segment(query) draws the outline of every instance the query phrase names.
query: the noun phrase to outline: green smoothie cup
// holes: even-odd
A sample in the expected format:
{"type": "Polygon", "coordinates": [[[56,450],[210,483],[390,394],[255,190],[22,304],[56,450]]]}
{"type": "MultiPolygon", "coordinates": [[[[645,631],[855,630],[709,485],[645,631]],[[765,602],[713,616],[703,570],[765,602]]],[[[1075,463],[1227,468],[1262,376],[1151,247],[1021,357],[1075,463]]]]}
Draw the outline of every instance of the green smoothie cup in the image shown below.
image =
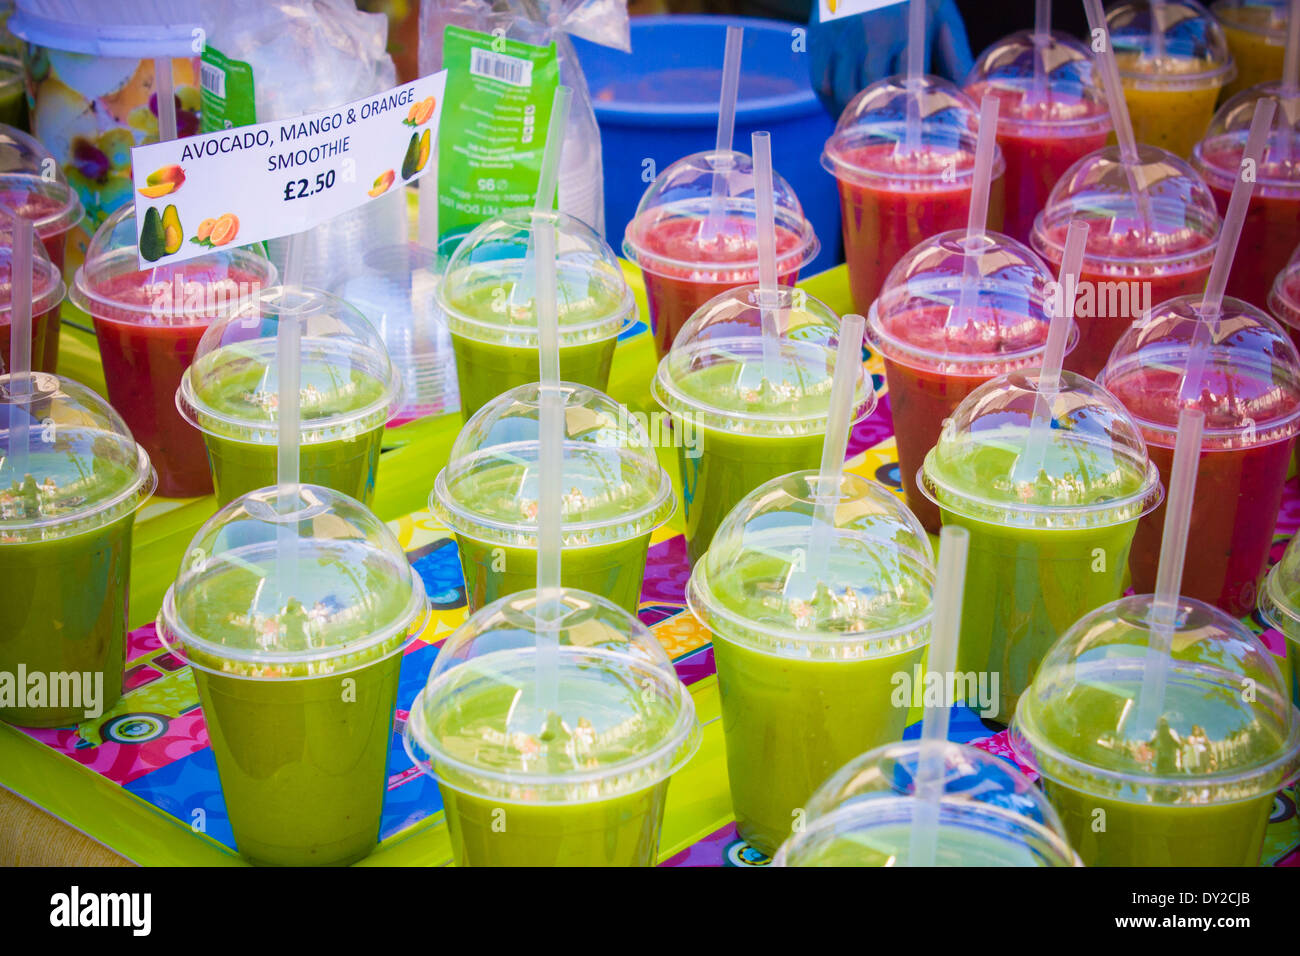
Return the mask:
{"type": "MultiPolygon", "coordinates": [[[[562,584],[602,595],[631,614],[637,611],[651,534],[671,516],[675,503],[670,475],[663,469],[639,417],[592,387],[565,383],[565,436],[563,444],[562,584]]],[[[430,499],[430,510],[456,534],[470,610],[478,610],[501,597],[536,586],[540,481],[540,385],[522,385],[496,397],[472,416],[453,444],[448,465],[438,474],[430,499]]]]}
{"type": "Polygon", "coordinates": [[[71,380],[43,373],[0,376],[0,574],[6,596],[0,604],[0,721],[35,727],[67,726],[106,712],[121,697],[133,515],[151,494],[157,481],[147,456],[116,412],[91,390],[71,380]]]}
{"type": "Polygon", "coordinates": [[[203,433],[218,501],[226,505],[241,495],[275,484],[278,434],[278,317],[296,315],[301,325],[301,481],[320,484],[367,504],[372,500],[384,426],[401,402],[401,380],[379,335],[359,311],[341,299],[319,290],[273,287],[261,289],[208,327],[175,395],[180,414],[203,433]]]}
{"type": "Polygon", "coordinates": [[[686,591],[690,610],[711,631],[720,690],[731,796],[740,835],[755,848],[771,856],[799,822],[815,789],[834,771],[862,752],[902,738],[912,694],[899,688],[919,679],[930,626],[935,570],[931,544],[919,521],[884,487],[854,474],[843,474],[824,561],[811,555],[820,473],[803,471],[770,480],[744,497],[723,521],[708,551],[695,566],[686,591]]]}
{"type": "Polygon", "coordinates": [[[539,342],[533,275],[533,224],[548,223],[555,229],[561,379],[605,391],[619,334],[635,316],[635,302],[613,251],[590,227],[565,213],[519,208],[482,223],[466,236],[451,257],[442,281],[435,290],[435,300],[446,320],[454,350],[463,416],[468,419],[491,399],[511,388],[538,380],[539,342]]]}
{"type": "Polygon", "coordinates": [[[1287,641],[1287,665],[1283,670],[1283,676],[1288,682],[1293,702],[1300,706],[1300,536],[1294,536],[1282,558],[1269,572],[1261,589],[1259,609],[1266,622],[1281,633],[1287,641]]]}
{"type": "MultiPolygon", "coordinates": [[[[758,285],[745,285],[726,292],[703,304],[679,332],[668,355],[660,363],[650,389],[654,398],[671,416],[678,453],[689,559],[693,566],[706,551],[721,521],[746,494],[774,477],[818,467],[826,429],[840,324],[830,307],[800,289],[779,288],[768,303],[761,303],[758,285]],[[765,349],[762,312],[774,313],[778,335],[765,349]]],[[[875,393],[864,367],[854,394],[851,422],[861,421],[875,409],[875,393]]]]}
{"type": "Polygon", "coordinates": [[[692,696],[676,675],[664,649],[636,618],[596,594],[564,588],[550,607],[533,590],[510,595],[476,612],[441,647],[426,685],[409,708],[405,737],[407,751],[418,766],[436,777],[443,799],[455,862],[459,866],[650,866],[656,862],[665,798],[671,775],[688,761],[700,743],[692,696]],[[536,644],[544,628],[555,640],[549,671],[536,644]]]}
{"type": "Polygon", "coordinates": [[[1081,618],[1052,648],[1020,702],[1012,727],[1012,743],[1019,757],[1036,768],[1076,850],[1087,866],[1257,866],[1275,794],[1300,772],[1300,713],[1289,699],[1282,676],[1269,651],[1241,623],[1207,604],[1184,596],[1177,603],[1168,650],[1161,652],[1152,594],[1118,599],[1081,618]],[[1142,698],[1153,655],[1169,654],[1162,704],[1144,721],[1142,698]]]}
{"type": "Polygon", "coordinates": [[[1150,461],[1138,426],[1120,403],[1098,385],[1072,372],[1061,372],[1058,389],[1040,389],[1037,370],[1021,370],[995,378],[971,392],[945,422],[938,442],[925,458],[918,484],[940,510],[942,522],[967,528],[970,539],[957,670],[997,680],[998,711],[982,715],[1008,724],[1020,694],[1028,687],[1041,660],[1063,632],[1087,612],[1120,596],[1130,547],[1138,519],[1160,503],[1162,492],[1158,472],[1150,461]],[[1050,427],[1034,432],[1042,442],[1030,441],[1038,402],[1045,402],[1044,418],[1050,411],[1050,427]]]}
{"type": "Polygon", "coordinates": [[[194,537],[176,581],[165,596],[157,624],[161,641],[192,667],[237,849],[250,862],[269,865],[345,865],[366,856],[378,841],[402,652],[428,622],[428,603],[422,583],[390,530],[358,501],[319,485],[299,485],[288,512],[279,510],[276,487],[244,495],[219,510],[194,537]]]}
{"type": "Polygon", "coordinates": [[[784,867],[858,867],[915,865],[911,856],[913,831],[923,817],[918,780],[923,759],[933,759],[941,777],[934,865],[956,867],[1061,867],[1079,865],[1055,811],[1030,780],[1009,762],[975,747],[944,741],[908,741],[882,746],[849,762],[821,786],[809,802],[806,825],[783,844],[772,864],[784,867]]]}

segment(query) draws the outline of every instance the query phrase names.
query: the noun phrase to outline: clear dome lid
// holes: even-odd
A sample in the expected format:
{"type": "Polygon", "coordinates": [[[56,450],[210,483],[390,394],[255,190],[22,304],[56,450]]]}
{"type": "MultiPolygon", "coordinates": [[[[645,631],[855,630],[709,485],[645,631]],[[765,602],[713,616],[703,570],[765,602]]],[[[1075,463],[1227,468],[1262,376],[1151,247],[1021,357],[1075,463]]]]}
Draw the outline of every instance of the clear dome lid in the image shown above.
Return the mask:
{"type": "Polygon", "coordinates": [[[919,484],[926,495],[940,507],[974,519],[1015,526],[1063,529],[1108,526],[1136,519],[1157,507],[1163,495],[1157,469],[1149,460],[1139,427],[1118,400],[1095,382],[1063,370],[1057,390],[1040,389],[1036,370],[1013,372],[990,381],[971,392],[944,423],[939,442],[926,456],[919,484]],[[1036,407],[1042,401],[1050,415],[1050,426],[1031,436],[1036,407]]]}
{"type": "Polygon", "coordinates": [[[697,748],[700,736],[692,697],[677,676],[662,646],[637,619],[601,596],[562,588],[554,605],[528,590],[495,601],[471,616],[440,648],[426,685],[409,708],[404,742],[413,761],[451,788],[513,803],[583,803],[642,791],[662,781],[687,762],[697,748]],[[539,683],[538,631],[549,630],[556,644],[550,689],[539,683]]]}
{"type": "MultiPolygon", "coordinates": [[[[764,356],[761,292],[757,285],[747,285],[721,293],[700,307],[677,334],[669,353],[660,362],[650,389],[656,401],[670,412],[693,420],[697,426],[754,435],[797,436],[825,433],[840,325],[839,317],[824,303],[802,290],[779,287],[768,308],[775,314],[779,344],[764,356]]],[[[855,391],[852,421],[857,422],[872,413],[876,400],[871,379],[863,365],[855,391]]]]}
{"type": "Polygon", "coordinates": [[[260,251],[260,246],[222,247],[198,257],[180,262],[158,262],[143,270],[139,266],[135,204],[128,202],[108,217],[95,232],[87,248],[83,264],[77,269],[69,294],[73,303],[87,313],[121,322],[148,325],[180,325],[205,324],[224,317],[275,285],[278,276],[274,266],[260,251]]]}
{"type": "Polygon", "coordinates": [[[464,238],[449,260],[442,282],[435,288],[436,301],[445,314],[450,332],[467,338],[512,347],[537,348],[539,340],[535,294],[533,246],[535,229],[546,225],[554,229],[557,270],[556,290],[561,347],[608,339],[618,334],[633,318],[636,306],[614,252],[592,228],[565,213],[518,208],[481,223],[464,238]]]}
{"type": "Polygon", "coordinates": [[[941,782],[935,866],[1071,866],[1076,862],[1057,814],[1039,790],[1011,763],[978,748],[946,741],[906,741],[882,746],[849,762],[820,786],[808,803],[804,830],[788,839],[773,861],[776,866],[909,866],[913,829],[922,809],[917,780],[923,759],[939,770],[941,782]]]}
{"type": "Polygon", "coordinates": [[[1016,754],[1052,781],[1092,794],[1135,803],[1182,805],[1221,803],[1271,794],[1286,784],[1300,767],[1300,718],[1271,653],[1243,624],[1203,602],[1183,597],[1176,611],[1163,701],[1142,702],[1143,689],[1152,685],[1149,661],[1159,634],[1153,621],[1153,595],[1123,597],[1084,616],[1060,638],[1041,663],[1031,686],[1021,697],[1010,734],[1016,754]]]}
{"type": "Polygon", "coordinates": [[[0,174],[15,173],[42,176],[48,172],[57,180],[65,181],[62,171],[52,153],[37,139],[19,128],[6,124],[0,123],[0,174]]]}
{"type": "Polygon", "coordinates": [[[1281,192],[1294,196],[1300,189],[1300,102],[1294,94],[1286,94],[1281,82],[1268,82],[1241,91],[1225,102],[1216,113],[1204,138],[1193,149],[1193,163],[1207,182],[1226,192],[1231,192],[1239,176],[1247,138],[1257,102],[1271,98],[1277,106],[1261,160],[1255,166],[1255,191],[1270,194],[1281,192]]]}
{"type": "Polygon", "coordinates": [[[299,485],[284,508],[274,486],[237,497],[208,519],[191,541],[176,580],[166,593],[158,621],[159,635],[169,649],[195,668],[251,679],[309,678],[352,671],[398,652],[419,635],[428,619],[429,605],[421,578],[408,561],[393,532],[360,502],[323,486],[299,485]]]}
{"type": "MultiPolygon", "coordinates": [[[[627,540],[650,532],[668,520],[675,506],[671,478],[659,462],[641,418],[603,393],[584,385],[564,384],[565,427],[562,468],[564,494],[561,523],[564,547],[581,547],[627,540]]],[[[479,409],[460,431],[451,449],[448,465],[437,475],[429,507],[453,531],[489,543],[528,548],[537,547],[540,482],[541,385],[532,382],[507,391],[479,409]]]]}
{"type": "MultiPolygon", "coordinates": [[[[650,272],[695,275],[705,271],[721,272],[714,281],[754,282],[758,268],[757,211],[753,162],[749,155],[732,150],[693,153],[671,164],[656,177],[641,198],[634,216],[626,228],[623,249],[627,258],[650,272]],[[722,182],[723,216],[709,225],[714,179],[722,182]]],[[[793,188],[778,172],[773,171],[774,207],[778,272],[782,275],[799,269],[815,257],[821,246],[793,188]]]]}
{"type": "Polygon", "coordinates": [[[1031,238],[1034,249],[1055,264],[1061,262],[1069,223],[1078,218],[1089,224],[1084,266],[1088,270],[1143,279],[1170,262],[1182,265],[1190,258],[1208,267],[1217,247],[1222,223],[1211,191],[1190,164],[1166,150],[1138,143],[1138,163],[1127,167],[1121,160],[1118,146],[1108,146],[1087,155],[1070,167],[1053,188],[1045,206],[1036,218],[1031,238]]]}
{"type": "Polygon", "coordinates": [[[695,565],[687,589],[687,601],[695,616],[713,632],[771,654],[825,660],[856,660],[897,655],[928,643],[936,569],[930,541],[919,521],[887,488],[859,476],[845,473],[840,482],[839,499],[832,505],[816,471],[801,471],[768,481],[744,497],[724,519],[703,558],[695,565]]]}
{"type": "MultiPolygon", "coordinates": [[[[39,237],[34,235],[32,259],[32,317],[38,317],[59,305],[64,297],[65,287],[60,270],[52,263],[39,237]]],[[[12,321],[12,303],[14,220],[8,215],[0,214],[0,325],[10,325],[12,321]]],[[[0,355],[0,370],[8,371],[10,355],[0,355]]]]}
{"type": "MultiPolygon", "coordinates": [[[[918,95],[908,91],[906,76],[896,75],[877,81],[857,94],[847,105],[822,153],[822,165],[839,179],[905,192],[909,187],[928,188],[935,178],[955,175],[959,181],[973,179],[979,114],[979,108],[967,94],[945,79],[928,75],[920,79],[920,149],[911,152],[902,145],[905,141],[909,100],[918,95]]],[[[1005,169],[1001,148],[997,148],[992,175],[996,179],[1005,169]]]]}
{"type": "Polygon", "coordinates": [[[1215,0],[1210,6],[1211,13],[1225,26],[1256,34],[1272,45],[1285,46],[1288,21],[1289,0],[1215,0]]]}
{"type": "Polygon", "coordinates": [[[965,82],[965,92],[978,104],[987,93],[1000,99],[999,128],[1003,131],[1014,131],[1033,126],[1049,126],[1059,135],[1097,134],[1112,127],[1099,72],[1095,67],[1090,50],[1074,37],[1055,31],[1050,32],[1041,44],[1033,30],[1023,30],[1009,35],[989,46],[975,63],[965,82]]]}
{"type": "Polygon", "coordinates": [[[0,375],[0,545],[37,542],[86,533],[131,515],[153,492],[157,480],[145,450],[136,444],[126,424],[102,397],[74,381],[41,372],[24,376],[0,375]]]}
{"type": "Polygon", "coordinates": [[[1042,259],[1028,247],[1004,234],[991,232],[969,239],[963,229],[939,234],[914,246],[890,271],[868,317],[867,334],[872,346],[895,362],[942,374],[990,377],[1021,367],[1041,364],[1053,308],[1055,279],[1042,259]]]}
{"type": "MultiPolygon", "coordinates": [[[[79,223],[83,219],[84,212],[78,193],[60,176],[48,180],[43,173],[5,172],[0,175],[0,204],[31,220],[37,235],[44,239],[61,235],[79,223]]],[[[4,154],[4,142],[0,138],[0,162],[4,154]]]]}
{"type": "Polygon", "coordinates": [[[1235,76],[1236,70],[1222,29],[1207,9],[1195,0],[1129,0],[1106,10],[1107,25],[1121,77],[1141,89],[1146,81],[1158,84],[1160,88],[1198,88],[1210,83],[1226,83],[1235,76]]]}
{"type": "Polygon", "coordinates": [[[300,393],[301,439],[303,443],[349,440],[386,423],[400,403],[401,382],[380,336],[359,311],[340,298],[316,289],[272,286],[246,298],[236,308],[212,323],[203,335],[177,393],[177,405],[183,416],[206,434],[256,444],[275,444],[278,440],[279,369],[279,323],[284,320],[298,321],[301,340],[300,393]]]}
{"type": "Polygon", "coordinates": [[[1294,646],[1288,650],[1288,654],[1300,654],[1300,535],[1292,537],[1282,558],[1267,574],[1261,591],[1259,606],[1262,615],[1269,625],[1281,632],[1294,646]]]}
{"type": "Polygon", "coordinates": [[[1276,277],[1270,291],[1268,302],[1269,309],[1273,316],[1289,329],[1294,339],[1300,336],[1300,246],[1289,259],[1287,266],[1276,277]]]}
{"type": "Polygon", "coordinates": [[[1300,432],[1300,354],[1282,327],[1260,310],[1239,299],[1223,297],[1217,330],[1198,313],[1200,296],[1181,296],[1155,306],[1144,324],[1125,330],[1098,379],[1132,414],[1148,440],[1172,448],[1182,407],[1200,408],[1204,414],[1203,449],[1241,448],[1278,441],[1300,432]],[[1189,361],[1196,341],[1206,344],[1204,366],[1189,361]]]}

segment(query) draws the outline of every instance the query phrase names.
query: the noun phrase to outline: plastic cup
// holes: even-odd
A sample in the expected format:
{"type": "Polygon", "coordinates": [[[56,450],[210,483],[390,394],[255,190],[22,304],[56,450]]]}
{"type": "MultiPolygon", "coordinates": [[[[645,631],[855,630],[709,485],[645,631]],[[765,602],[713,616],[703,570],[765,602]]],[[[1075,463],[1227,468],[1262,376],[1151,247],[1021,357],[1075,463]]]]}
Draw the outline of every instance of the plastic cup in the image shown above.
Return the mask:
{"type": "MultiPolygon", "coordinates": [[[[659,463],[641,416],[592,388],[565,383],[565,430],[563,449],[562,580],[564,586],[600,594],[630,613],[637,612],[651,534],[671,516],[675,503],[670,476],[659,463]]],[[[512,389],[481,408],[460,431],[430,496],[430,510],[455,532],[471,611],[536,585],[540,483],[540,385],[533,383],[512,389]]]]}
{"type": "Polygon", "coordinates": [[[1222,87],[1235,76],[1235,67],[1222,30],[1209,12],[1197,0],[1159,0],[1164,12],[1158,20],[1158,35],[1152,36],[1153,3],[1148,0],[1130,0],[1107,9],[1106,20],[1136,141],[1164,149],[1186,159],[1206,132],[1222,87]]]}
{"type": "MultiPolygon", "coordinates": [[[[759,282],[759,268],[753,159],[743,152],[712,150],[689,155],[668,166],[648,187],[624,233],[623,254],[641,267],[659,358],[665,357],[686,322],[704,303],[737,286],[759,282]],[[715,177],[722,180],[722,214],[712,227],[708,224],[715,177]]],[[[818,254],[821,246],[791,185],[774,170],[773,177],[778,282],[793,287],[801,270],[818,254]]]]}
{"type": "Polygon", "coordinates": [[[1082,618],[1054,645],[1016,713],[1010,740],[1019,758],[1035,767],[1076,851],[1087,866],[1257,866],[1275,795],[1300,768],[1300,716],[1287,697],[1283,679],[1268,650],[1239,622],[1201,602],[1183,596],[1176,611],[1163,707],[1152,727],[1141,728],[1136,717],[1152,655],[1161,653],[1150,619],[1153,596],[1136,594],[1105,605],[1082,618]]]}
{"type": "Polygon", "coordinates": [[[1224,86],[1222,98],[1226,100],[1246,89],[1265,82],[1281,80],[1282,76],[1287,35],[1289,0],[1218,0],[1208,6],[1221,27],[1237,70],[1236,76],[1224,86]]]}
{"type": "Polygon", "coordinates": [[[0,720],[26,726],[68,726],[106,712],[121,698],[133,514],[154,490],[155,478],[145,450],[136,444],[124,422],[104,400],[77,382],[35,372],[24,379],[0,375],[0,573],[6,596],[0,604],[0,669],[28,693],[0,708],[0,720]],[[31,678],[39,673],[44,692],[38,701],[31,678]]]}
{"type": "Polygon", "coordinates": [[[1273,98],[1279,106],[1260,162],[1255,166],[1255,182],[1225,292],[1262,309],[1268,307],[1268,296],[1275,278],[1286,264],[1290,251],[1300,244],[1300,136],[1287,118],[1286,103],[1295,101],[1300,95],[1285,96],[1280,83],[1270,83],[1249,89],[1231,99],[1216,113],[1205,139],[1195,146],[1193,162],[1213,193],[1220,214],[1225,214],[1233,187],[1242,174],[1242,159],[1255,107],[1260,99],[1273,98]]]}
{"type": "MultiPolygon", "coordinates": [[[[688,554],[692,566],[704,553],[723,518],[751,490],[779,475],[818,467],[826,428],[840,321],[827,305],[801,291],[780,287],[772,302],[780,325],[779,345],[773,350],[776,381],[770,383],[765,365],[759,288],[753,284],[728,291],[702,306],[682,330],[668,355],[660,362],[650,389],[654,398],[670,415],[678,452],[688,554]]],[[[851,422],[862,420],[874,410],[875,395],[865,368],[854,395],[851,422]]]]}
{"type": "Polygon", "coordinates": [[[1291,256],[1286,265],[1274,279],[1268,298],[1268,311],[1280,322],[1291,337],[1294,344],[1300,350],[1300,245],[1291,256]]]}
{"type": "Polygon", "coordinates": [[[1005,214],[1003,231],[1020,242],[1029,243],[1035,217],[1043,209],[1055,184],[1076,160],[1104,146],[1112,126],[1103,89],[1089,49],[1073,37],[1054,31],[1042,47],[1036,46],[1034,31],[1019,31],[992,45],[980,56],[965,83],[965,92],[978,104],[986,94],[1000,99],[997,140],[1005,163],[1005,214]],[[1036,86],[1035,65],[1041,58],[1045,78],[1041,88],[1036,86]]]}
{"type": "Polygon", "coordinates": [[[7,56],[0,56],[0,123],[18,127],[27,126],[27,119],[25,77],[23,65],[20,60],[7,56]]]}
{"type": "Polygon", "coordinates": [[[1056,867],[1077,865],[1056,812],[1031,782],[1007,761],[974,747],[944,741],[928,744],[912,741],[888,744],[854,759],[825,781],[810,801],[804,829],[785,842],[772,863],[776,866],[821,867],[911,866],[911,837],[922,807],[916,780],[923,755],[936,758],[942,771],[938,813],[935,866],[990,867],[1017,866],[1056,867]]]}
{"type": "MultiPolygon", "coordinates": [[[[912,154],[903,149],[909,94],[903,75],[880,80],[860,92],[846,107],[822,153],[822,165],[836,177],[840,194],[846,262],[855,311],[865,314],[878,295],[891,268],[916,244],[941,232],[967,227],[973,182],[979,107],[955,85],[933,76],[923,77],[920,148],[912,154]]],[[[999,147],[994,159],[987,228],[1001,231],[1004,217],[1003,171],[1006,167],[999,147]]]]}
{"type": "Polygon", "coordinates": [[[1283,676],[1288,682],[1292,700],[1300,707],[1300,537],[1293,537],[1282,558],[1268,573],[1261,591],[1259,609],[1265,621],[1283,635],[1287,642],[1287,665],[1283,670],[1283,676]]]}
{"type": "Polygon", "coordinates": [[[278,428],[278,327],[281,316],[292,316],[300,323],[302,347],[300,380],[301,422],[300,473],[302,482],[323,485],[368,504],[373,496],[384,426],[401,402],[401,381],[377,332],[353,306],[323,291],[275,286],[261,290],[209,326],[200,339],[192,364],[183,374],[175,401],[183,417],[204,434],[217,500],[224,505],[245,493],[276,484],[278,428]]]}
{"type": "Polygon", "coordinates": [[[1041,365],[1051,319],[1048,298],[1054,278],[1038,255],[1010,237],[993,232],[970,238],[962,230],[944,233],[917,245],[894,267],[868,317],[867,336],[873,348],[883,357],[901,476],[909,507],[929,532],[937,533],[941,522],[937,507],[919,490],[917,476],[926,454],[939,440],[942,424],[974,389],[993,378],[1013,370],[1041,365]],[[964,320],[957,319],[964,289],[968,312],[964,320]]]}
{"type": "MultiPolygon", "coordinates": [[[[52,372],[45,360],[47,340],[54,335],[59,323],[59,305],[63,298],[65,289],[59,270],[49,259],[42,244],[35,242],[32,256],[32,290],[31,369],[38,371],[52,372]]],[[[8,371],[11,353],[12,311],[13,243],[12,221],[0,215],[0,370],[8,371]]]]}
{"type": "Polygon", "coordinates": [[[521,592],[496,601],[472,615],[441,647],[426,685],[410,706],[404,739],[415,764],[438,778],[455,861],[458,866],[648,866],[655,864],[669,779],[696,751],[700,738],[692,697],[676,675],[663,648],[639,621],[601,596],[565,588],[550,624],[557,642],[551,696],[539,682],[538,634],[542,612],[536,590],[521,592]]]}
{"type": "Polygon", "coordinates": [[[175,395],[207,329],[277,282],[274,267],[252,247],[224,249],[177,264],[162,263],[140,270],[134,205],[129,203],[108,218],[93,237],[72,285],[71,300],[93,320],[110,400],[121,410],[141,444],[148,450],[159,474],[159,494],[168,497],[194,497],[212,493],[212,480],[201,434],[192,429],[177,409],[175,395]]]}
{"type": "Polygon", "coordinates": [[[930,633],[935,566],[929,539],[913,515],[886,488],[851,473],[841,477],[834,532],[823,563],[810,552],[820,479],[816,471],[802,471],[770,480],[746,496],[730,511],[688,582],[687,601],[693,613],[711,631],[720,690],[731,797],[740,836],[770,857],[787,837],[817,786],[854,755],[902,737],[912,695],[895,693],[899,680],[917,682],[930,633]]]}
{"type": "Polygon", "coordinates": [[[166,592],[158,620],[158,633],[167,648],[192,667],[238,852],[253,863],[280,865],[344,865],[366,856],[378,842],[402,652],[428,621],[428,603],[422,583],[389,528],[357,501],[321,486],[300,485],[292,513],[277,513],[277,488],[262,489],[223,506],[195,535],[174,585],[166,592]],[[287,561],[281,540],[286,523],[296,529],[287,561]]]}
{"type": "Polygon", "coordinates": [[[1063,371],[1057,391],[1040,390],[1036,371],[1016,371],[993,380],[972,391],[956,409],[922,466],[921,488],[941,510],[943,523],[964,526],[970,535],[957,670],[991,677],[998,681],[998,713],[983,713],[1006,724],[1049,648],[1081,615],[1123,594],[1125,565],[1139,518],[1160,503],[1161,484],[1136,423],[1115,398],[1091,381],[1063,371]],[[1030,453],[1030,430],[1038,401],[1044,401],[1051,416],[1041,463],[1019,460],[1030,453]]]}
{"type": "MultiPolygon", "coordinates": [[[[1184,296],[1156,306],[1147,325],[1124,334],[1098,381],[1124,403],[1142,429],[1152,459],[1165,483],[1169,482],[1179,410],[1186,405],[1201,408],[1206,416],[1191,522],[1195,534],[1184,565],[1182,593],[1239,617],[1254,610],[1279,511],[1282,490],[1300,422],[1300,355],[1279,324],[1243,301],[1225,297],[1221,307],[1219,340],[1210,346],[1201,386],[1184,400],[1189,351],[1201,319],[1195,309],[1199,296],[1184,296]]],[[[1153,591],[1164,523],[1164,508],[1158,508],[1139,524],[1130,559],[1133,587],[1141,593],[1153,591]]]]}
{"type": "Polygon", "coordinates": [[[1035,223],[1031,246],[1059,273],[1069,222],[1079,218],[1088,223],[1089,233],[1079,282],[1075,316],[1080,342],[1066,358],[1065,368],[1095,379],[1121,335],[1153,306],[1177,295],[1203,292],[1217,246],[1221,220],[1208,187],[1191,166],[1165,150],[1139,144],[1139,162],[1126,170],[1117,147],[1106,147],[1077,162],[1059,182],[1035,223]],[[1141,197],[1132,193],[1132,183],[1140,184],[1141,197]]]}
{"type": "Polygon", "coordinates": [[[547,224],[556,230],[557,272],[556,288],[560,334],[561,378],[603,391],[607,386],[618,334],[631,320],[636,306],[613,251],[590,227],[566,214],[521,208],[509,211],[476,227],[457,247],[435,292],[437,305],[445,314],[455,355],[462,412],[466,420],[498,394],[539,379],[538,329],[532,257],[532,232],[536,224],[547,224]]]}

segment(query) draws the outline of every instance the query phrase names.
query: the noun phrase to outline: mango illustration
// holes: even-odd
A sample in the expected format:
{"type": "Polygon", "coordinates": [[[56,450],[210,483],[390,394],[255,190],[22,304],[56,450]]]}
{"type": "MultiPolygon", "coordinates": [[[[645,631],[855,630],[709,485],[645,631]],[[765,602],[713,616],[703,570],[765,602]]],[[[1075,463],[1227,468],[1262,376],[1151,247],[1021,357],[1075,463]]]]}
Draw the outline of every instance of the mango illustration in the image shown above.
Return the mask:
{"type": "Polygon", "coordinates": [[[386,171],[374,180],[372,187],[367,193],[371,198],[380,196],[389,189],[395,180],[395,172],[391,169],[386,171]]]}
{"type": "Polygon", "coordinates": [[[200,241],[208,240],[216,224],[217,220],[210,218],[205,218],[199,225],[196,231],[194,238],[200,241]]]}
{"type": "Polygon", "coordinates": [[[163,257],[166,253],[166,238],[161,216],[156,207],[151,206],[146,212],[141,231],[139,246],[140,254],[145,261],[153,262],[163,257]]]}
{"type": "Polygon", "coordinates": [[[418,169],[417,163],[419,159],[420,143],[420,134],[412,133],[408,146],[405,152],[401,168],[401,175],[404,180],[410,179],[418,169]]]}
{"type": "Polygon", "coordinates": [[[139,189],[140,194],[151,199],[160,198],[177,190],[184,184],[186,178],[183,168],[177,165],[171,165],[162,167],[149,174],[146,180],[147,186],[139,189]]]}
{"type": "Polygon", "coordinates": [[[420,139],[417,160],[415,170],[417,172],[421,171],[424,167],[429,157],[431,141],[430,130],[426,129],[420,139]]]}
{"type": "Polygon", "coordinates": [[[179,250],[183,241],[183,231],[175,205],[167,205],[162,218],[162,223],[164,234],[164,250],[167,255],[173,254],[179,250]]]}
{"type": "Polygon", "coordinates": [[[209,238],[213,246],[222,246],[232,241],[237,236],[239,225],[239,220],[234,214],[228,213],[218,218],[212,229],[209,238]]]}

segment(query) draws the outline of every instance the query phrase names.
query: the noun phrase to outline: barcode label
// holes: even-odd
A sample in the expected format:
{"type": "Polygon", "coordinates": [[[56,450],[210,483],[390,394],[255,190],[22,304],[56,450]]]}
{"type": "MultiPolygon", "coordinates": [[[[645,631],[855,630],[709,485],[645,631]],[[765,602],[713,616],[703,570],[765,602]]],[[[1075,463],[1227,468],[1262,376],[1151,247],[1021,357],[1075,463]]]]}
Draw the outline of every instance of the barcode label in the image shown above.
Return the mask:
{"type": "Polygon", "coordinates": [[[200,63],[200,84],[202,89],[220,98],[225,98],[226,92],[225,85],[226,75],[223,69],[205,61],[200,63]]]}
{"type": "Polygon", "coordinates": [[[498,80],[518,87],[530,87],[532,82],[532,61],[504,54],[496,53],[475,47],[471,51],[470,73],[474,75],[498,80]]]}

